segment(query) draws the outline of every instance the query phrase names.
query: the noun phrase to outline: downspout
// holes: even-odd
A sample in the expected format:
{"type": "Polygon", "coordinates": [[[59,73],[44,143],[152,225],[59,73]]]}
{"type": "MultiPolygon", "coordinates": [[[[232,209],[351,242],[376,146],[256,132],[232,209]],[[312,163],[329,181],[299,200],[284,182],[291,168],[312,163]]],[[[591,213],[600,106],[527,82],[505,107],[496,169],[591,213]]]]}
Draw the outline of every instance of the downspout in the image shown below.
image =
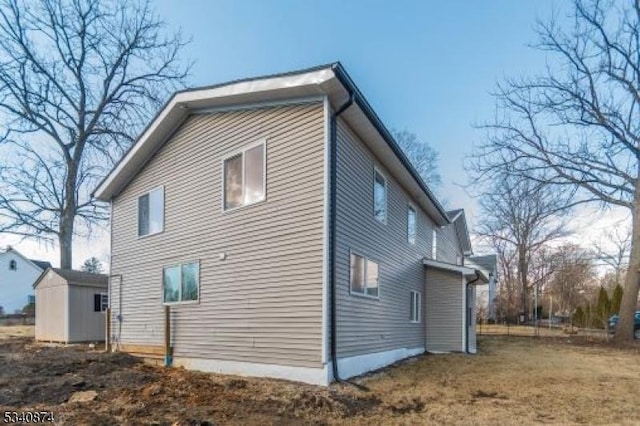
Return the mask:
{"type": "Polygon", "coordinates": [[[476,278],[466,284],[465,289],[465,301],[464,305],[467,312],[465,312],[465,353],[469,353],[469,326],[470,328],[469,320],[473,321],[473,319],[469,319],[468,312],[468,302],[469,302],[467,298],[469,286],[473,285],[475,282],[479,281],[481,277],[479,273],[476,270],[476,278]]]}
{"type": "Polygon", "coordinates": [[[341,114],[353,104],[354,97],[354,93],[349,90],[349,99],[334,113],[330,116],[330,135],[329,142],[330,146],[329,177],[329,239],[328,243],[329,249],[329,279],[330,299],[331,307],[330,311],[331,351],[331,358],[333,377],[335,381],[341,382],[338,370],[337,359],[336,311],[336,295],[337,291],[336,286],[335,260],[336,220],[336,207],[337,193],[336,189],[337,175],[337,118],[341,114]]]}

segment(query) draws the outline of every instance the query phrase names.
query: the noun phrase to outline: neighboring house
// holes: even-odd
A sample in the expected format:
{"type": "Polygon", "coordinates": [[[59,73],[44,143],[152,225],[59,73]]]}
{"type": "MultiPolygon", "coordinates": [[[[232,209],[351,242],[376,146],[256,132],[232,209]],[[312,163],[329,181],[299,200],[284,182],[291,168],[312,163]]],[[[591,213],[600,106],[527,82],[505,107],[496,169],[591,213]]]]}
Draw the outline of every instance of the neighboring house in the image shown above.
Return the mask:
{"type": "Polygon", "coordinates": [[[66,343],[100,341],[105,341],[105,312],[108,306],[108,276],[72,270],[50,268],[42,274],[34,284],[36,303],[35,332],[35,339],[39,341],[62,342],[66,343]]]}
{"type": "Polygon", "coordinates": [[[29,259],[24,256],[10,245],[4,252],[0,253],[0,304],[6,314],[11,314],[17,311],[21,311],[27,305],[34,302],[33,284],[37,279],[51,264],[47,262],[29,259]]]}
{"type": "Polygon", "coordinates": [[[491,255],[473,256],[468,259],[468,264],[473,265],[479,269],[482,269],[489,278],[488,286],[480,286],[476,287],[476,305],[480,307],[484,314],[486,320],[496,321],[496,308],[497,286],[498,275],[497,270],[497,255],[493,254],[491,255]]]}
{"type": "Polygon", "coordinates": [[[428,188],[339,63],[296,72],[239,81],[176,93],[95,192],[98,199],[111,202],[111,342],[116,350],[157,353],[164,343],[164,304],[169,305],[173,364],[208,371],[276,377],[319,384],[360,374],[429,350],[441,352],[473,350],[475,323],[472,285],[488,280],[482,272],[462,265],[471,249],[463,213],[451,218],[428,188]]]}

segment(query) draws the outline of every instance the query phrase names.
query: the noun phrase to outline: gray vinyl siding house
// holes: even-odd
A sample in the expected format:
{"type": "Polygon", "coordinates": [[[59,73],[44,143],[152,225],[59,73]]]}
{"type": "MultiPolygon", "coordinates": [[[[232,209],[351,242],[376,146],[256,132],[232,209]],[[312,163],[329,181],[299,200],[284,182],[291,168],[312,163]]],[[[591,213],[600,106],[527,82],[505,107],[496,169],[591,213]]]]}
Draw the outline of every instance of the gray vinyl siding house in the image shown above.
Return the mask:
{"type": "Polygon", "coordinates": [[[115,350],[154,354],[164,345],[164,305],[170,305],[170,340],[174,365],[214,372],[275,377],[320,384],[357,375],[427,350],[431,341],[444,351],[468,351],[471,323],[466,323],[467,283],[487,281],[482,272],[462,265],[471,252],[463,214],[447,214],[400,151],[339,63],[292,73],[264,77],[176,93],[94,194],[111,205],[110,346],[115,350]],[[430,303],[442,304],[443,300],[451,301],[446,313],[459,322],[448,333],[443,319],[430,315],[430,303]],[[385,179],[385,221],[374,218],[375,182],[385,179]],[[416,214],[416,228],[409,226],[408,207],[416,214]],[[414,242],[409,241],[410,228],[415,234],[414,242]]]}
{"type": "Polygon", "coordinates": [[[108,276],[100,274],[91,274],[79,271],[48,268],[34,283],[36,305],[35,314],[35,340],[40,341],[65,343],[88,342],[100,342],[105,340],[105,309],[107,305],[108,276]]]}

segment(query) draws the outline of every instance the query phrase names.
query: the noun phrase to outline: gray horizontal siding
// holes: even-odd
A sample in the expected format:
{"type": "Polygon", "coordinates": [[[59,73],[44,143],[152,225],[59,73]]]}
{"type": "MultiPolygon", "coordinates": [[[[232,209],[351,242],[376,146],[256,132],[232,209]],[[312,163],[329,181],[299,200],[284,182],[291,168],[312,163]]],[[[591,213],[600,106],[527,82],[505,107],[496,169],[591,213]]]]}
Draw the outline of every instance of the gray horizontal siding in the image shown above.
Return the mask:
{"type": "Polygon", "coordinates": [[[367,147],[341,120],[338,126],[336,247],[337,323],[338,357],[346,357],[401,348],[412,348],[423,347],[425,334],[424,320],[419,324],[410,324],[410,291],[424,291],[424,270],[422,259],[431,255],[431,237],[434,224],[424,212],[417,206],[417,241],[414,246],[407,242],[407,208],[410,197],[394,178],[385,170],[367,147]],[[376,300],[349,294],[350,250],[379,262],[380,299],[376,300]],[[388,188],[387,225],[376,221],[373,216],[373,178],[374,164],[386,175],[388,188]]]}
{"type": "Polygon", "coordinates": [[[467,324],[468,328],[468,336],[469,340],[468,347],[468,351],[471,353],[476,353],[477,347],[476,324],[476,315],[477,311],[476,306],[476,297],[475,286],[469,286],[467,290],[467,309],[471,309],[470,322],[467,324]]]}
{"type": "Polygon", "coordinates": [[[463,314],[465,314],[463,304],[464,289],[462,283],[462,274],[455,272],[448,272],[427,268],[425,273],[426,281],[425,313],[426,323],[426,351],[443,352],[457,352],[462,351],[463,337],[463,314]]]}
{"type": "Polygon", "coordinates": [[[459,259],[462,255],[461,247],[459,242],[454,223],[452,223],[438,229],[437,254],[437,260],[453,264],[457,264],[459,259]]]}
{"type": "Polygon", "coordinates": [[[200,300],[198,304],[173,305],[172,310],[173,343],[175,356],[319,367],[321,363],[322,333],[323,186],[324,180],[324,116],[322,103],[315,103],[197,115],[191,116],[113,203],[112,273],[123,274],[123,301],[120,309],[117,278],[112,287],[112,308],[116,317],[119,309],[123,319],[121,332],[115,319],[112,330],[122,343],[161,345],[163,340],[163,315],[161,286],[163,266],[195,260],[200,261],[200,300]],[[222,212],[221,168],[224,157],[263,138],[267,138],[267,201],[228,212],[222,212]],[[137,196],[159,185],[163,185],[165,193],[165,228],[162,234],[137,239],[137,196]],[[219,260],[219,253],[226,253],[226,260],[219,260]]]}
{"type": "Polygon", "coordinates": [[[105,337],[105,312],[94,312],[94,295],[105,292],[107,290],[97,287],[85,287],[70,285],[68,289],[69,313],[69,342],[103,341],[105,337]]]}

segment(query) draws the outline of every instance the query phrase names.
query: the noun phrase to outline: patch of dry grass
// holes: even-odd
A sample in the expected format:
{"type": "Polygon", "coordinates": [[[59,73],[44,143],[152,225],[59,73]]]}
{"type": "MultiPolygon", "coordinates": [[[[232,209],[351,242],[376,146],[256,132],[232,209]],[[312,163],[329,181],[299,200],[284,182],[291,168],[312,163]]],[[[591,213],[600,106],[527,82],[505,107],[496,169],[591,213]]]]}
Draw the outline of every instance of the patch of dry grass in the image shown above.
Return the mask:
{"type": "Polygon", "coordinates": [[[569,339],[540,339],[490,336],[481,338],[478,356],[471,356],[462,354],[426,356],[360,380],[361,384],[366,386],[389,406],[424,405],[421,409],[402,413],[382,412],[370,417],[357,419],[361,423],[410,424],[525,424],[540,423],[563,424],[640,424],[640,346],[619,349],[577,338],[569,339]]]}
{"type": "Polygon", "coordinates": [[[603,340],[583,336],[533,338],[498,336],[482,336],[478,355],[449,354],[421,356],[356,380],[357,386],[337,384],[324,388],[278,380],[234,377],[147,365],[125,354],[106,354],[84,346],[52,347],[35,343],[28,338],[0,339],[0,364],[9,368],[0,368],[0,410],[52,409],[59,424],[176,424],[332,424],[388,425],[429,424],[492,425],[563,424],[640,424],[640,341],[621,349],[610,346],[603,340]],[[97,399],[86,403],[68,403],[68,397],[80,389],[97,391],[97,399]]]}
{"type": "Polygon", "coordinates": [[[0,340],[5,339],[16,337],[34,337],[35,329],[34,325],[14,325],[10,326],[0,326],[0,340]]]}

